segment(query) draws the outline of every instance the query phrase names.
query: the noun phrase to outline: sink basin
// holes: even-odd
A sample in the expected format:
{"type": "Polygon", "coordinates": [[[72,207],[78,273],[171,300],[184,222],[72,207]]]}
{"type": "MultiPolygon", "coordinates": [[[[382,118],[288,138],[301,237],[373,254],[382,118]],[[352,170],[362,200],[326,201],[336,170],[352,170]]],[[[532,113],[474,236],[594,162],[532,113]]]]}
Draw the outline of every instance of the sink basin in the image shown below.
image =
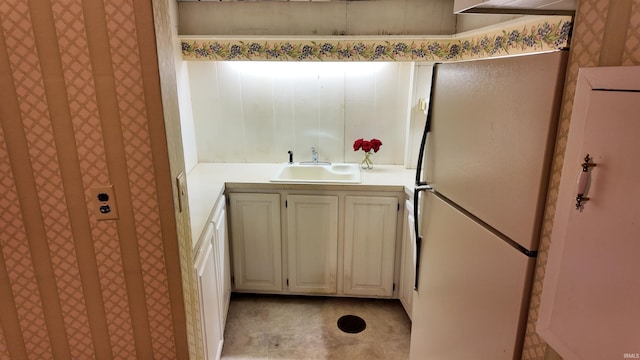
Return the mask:
{"type": "Polygon", "coordinates": [[[360,166],[357,164],[335,163],[337,164],[284,164],[280,166],[274,175],[270,180],[272,182],[285,182],[308,183],[361,183],[360,166]]]}

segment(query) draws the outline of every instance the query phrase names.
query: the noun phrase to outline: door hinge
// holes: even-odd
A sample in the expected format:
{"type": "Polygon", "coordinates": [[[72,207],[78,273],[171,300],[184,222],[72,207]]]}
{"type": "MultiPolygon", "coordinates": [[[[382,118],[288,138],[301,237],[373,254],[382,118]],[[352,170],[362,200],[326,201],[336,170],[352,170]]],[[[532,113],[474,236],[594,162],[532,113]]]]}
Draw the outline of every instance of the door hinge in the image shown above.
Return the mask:
{"type": "Polygon", "coordinates": [[[288,206],[288,202],[289,201],[285,200],[285,208],[289,207],[288,206]]]}
{"type": "Polygon", "coordinates": [[[397,210],[399,213],[400,209],[400,203],[397,203],[397,210]]]}
{"type": "Polygon", "coordinates": [[[395,291],[396,285],[394,282],[392,286],[392,291],[395,291]]]}
{"type": "Polygon", "coordinates": [[[231,276],[231,283],[234,287],[235,285],[235,280],[234,276],[231,276]]]}
{"type": "Polygon", "coordinates": [[[287,277],[286,282],[286,286],[289,287],[289,280],[287,277]]]}

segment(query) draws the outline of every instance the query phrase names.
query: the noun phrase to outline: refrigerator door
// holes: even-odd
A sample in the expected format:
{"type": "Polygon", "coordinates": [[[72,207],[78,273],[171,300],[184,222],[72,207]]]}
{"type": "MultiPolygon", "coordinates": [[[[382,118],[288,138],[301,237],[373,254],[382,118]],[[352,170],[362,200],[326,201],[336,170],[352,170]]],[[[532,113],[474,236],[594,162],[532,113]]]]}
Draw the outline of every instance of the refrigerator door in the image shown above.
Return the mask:
{"type": "Polygon", "coordinates": [[[536,250],[546,191],[548,171],[554,143],[556,123],[564,75],[566,51],[478,61],[441,64],[437,65],[431,108],[431,131],[426,146],[424,179],[440,193],[492,226],[528,250],[536,250]]]}
{"type": "Polygon", "coordinates": [[[419,286],[413,298],[410,359],[415,360],[445,359],[449,360],[460,359],[512,359],[521,352],[526,313],[530,275],[534,265],[534,260],[515,250],[493,233],[477,223],[460,211],[431,193],[425,193],[422,211],[424,230],[419,286]]]}

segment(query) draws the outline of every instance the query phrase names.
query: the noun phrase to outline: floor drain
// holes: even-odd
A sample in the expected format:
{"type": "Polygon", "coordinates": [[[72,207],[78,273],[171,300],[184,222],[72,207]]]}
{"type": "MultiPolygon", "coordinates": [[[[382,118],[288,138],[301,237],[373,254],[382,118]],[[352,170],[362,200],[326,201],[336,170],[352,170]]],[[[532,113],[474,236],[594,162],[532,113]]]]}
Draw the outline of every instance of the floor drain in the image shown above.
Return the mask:
{"type": "Polygon", "coordinates": [[[357,316],[353,315],[345,315],[340,317],[337,322],[338,328],[344,332],[349,333],[358,333],[362,331],[366,328],[366,322],[361,318],[357,316]]]}

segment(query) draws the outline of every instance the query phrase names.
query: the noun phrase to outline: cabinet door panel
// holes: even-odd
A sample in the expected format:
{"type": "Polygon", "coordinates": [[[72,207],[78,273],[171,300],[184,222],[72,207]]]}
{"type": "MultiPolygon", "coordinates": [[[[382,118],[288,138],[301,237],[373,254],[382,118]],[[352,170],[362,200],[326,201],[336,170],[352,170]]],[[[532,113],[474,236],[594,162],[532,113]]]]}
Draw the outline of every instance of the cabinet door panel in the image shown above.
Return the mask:
{"type": "MultiPolygon", "coordinates": [[[[620,76],[639,91],[592,90],[586,93],[578,93],[570,130],[551,239],[551,245],[544,283],[538,326],[538,331],[559,354],[568,359],[596,359],[637,358],[640,351],[640,311],[638,305],[640,294],[640,263],[637,258],[640,247],[640,171],[636,164],[640,146],[638,139],[640,132],[640,107],[640,66],[634,78],[631,73],[620,76]],[[588,170],[590,179],[584,195],[590,199],[584,202],[581,210],[576,210],[576,195],[579,191],[576,180],[588,153],[596,166],[588,170]]],[[[602,77],[608,79],[617,78],[607,73],[610,69],[592,69],[603,73],[602,77]]],[[[589,79],[590,87],[596,81],[589,79]]]]}
{"type": "Polygon", "coordinates": [[[393,296],[393,283],[396,233],[397,211],[398,201],[396,197],[345,196],[345,211],[346,215],[345,224],[344,275],[344,293],[351,295],[376,296],[393,296]]]}
{"type": "Polygon", "coordinates": [[[213,234],[212,224],[209,224],[205,234],[205,238],[195,262],[195,268],[197,281],[201,320],[201,330],[203,338],[205,355],[205,359],[216,359],[221,351],[223,330],[220,322],[219,311],[219,304],[216,265],[216,256],[215,249],[212,245],[211,241],[213,234]]]}
{"type": "Polygon", "coordinates": [[[230,206],[234,276],[236,290],[249,290],[273,292],[282,292],[281,247],[280,210],[280,194],[231,193],[230,198],[230,206]]]}
{"type": "Polygon", "coordinates": [[[287,212],[288,230],[287,234],[288,248],[288,256],[289,290],[293,292],[318,293],[336,293],[337,252],[338,232],[338,196],[290,195],[287,198],[287,212]]]}
{"type": "Polygon", "coordinates": [[[227,236],[226,209],[225,197],[223,195],[219,200],[213,216],[214,234],[214,246],[216,250],[218,271],[218,286],[221,324],[224,331],[230,298],[231,291],[230,270],[229,248],[227,236]]]}
{"type": "Polygon", "coordinates": [[[406,201],[405,206],[405,216],[403,224],[403,231],[399,290],[399,298],[409,317],[411,320],[412,314],[412,301],[414,285],[415,269],[415,262],[414,258],[415,248],[415,234],[414,225],[415,223],[413,202],[409,201],[406,201]]]}

